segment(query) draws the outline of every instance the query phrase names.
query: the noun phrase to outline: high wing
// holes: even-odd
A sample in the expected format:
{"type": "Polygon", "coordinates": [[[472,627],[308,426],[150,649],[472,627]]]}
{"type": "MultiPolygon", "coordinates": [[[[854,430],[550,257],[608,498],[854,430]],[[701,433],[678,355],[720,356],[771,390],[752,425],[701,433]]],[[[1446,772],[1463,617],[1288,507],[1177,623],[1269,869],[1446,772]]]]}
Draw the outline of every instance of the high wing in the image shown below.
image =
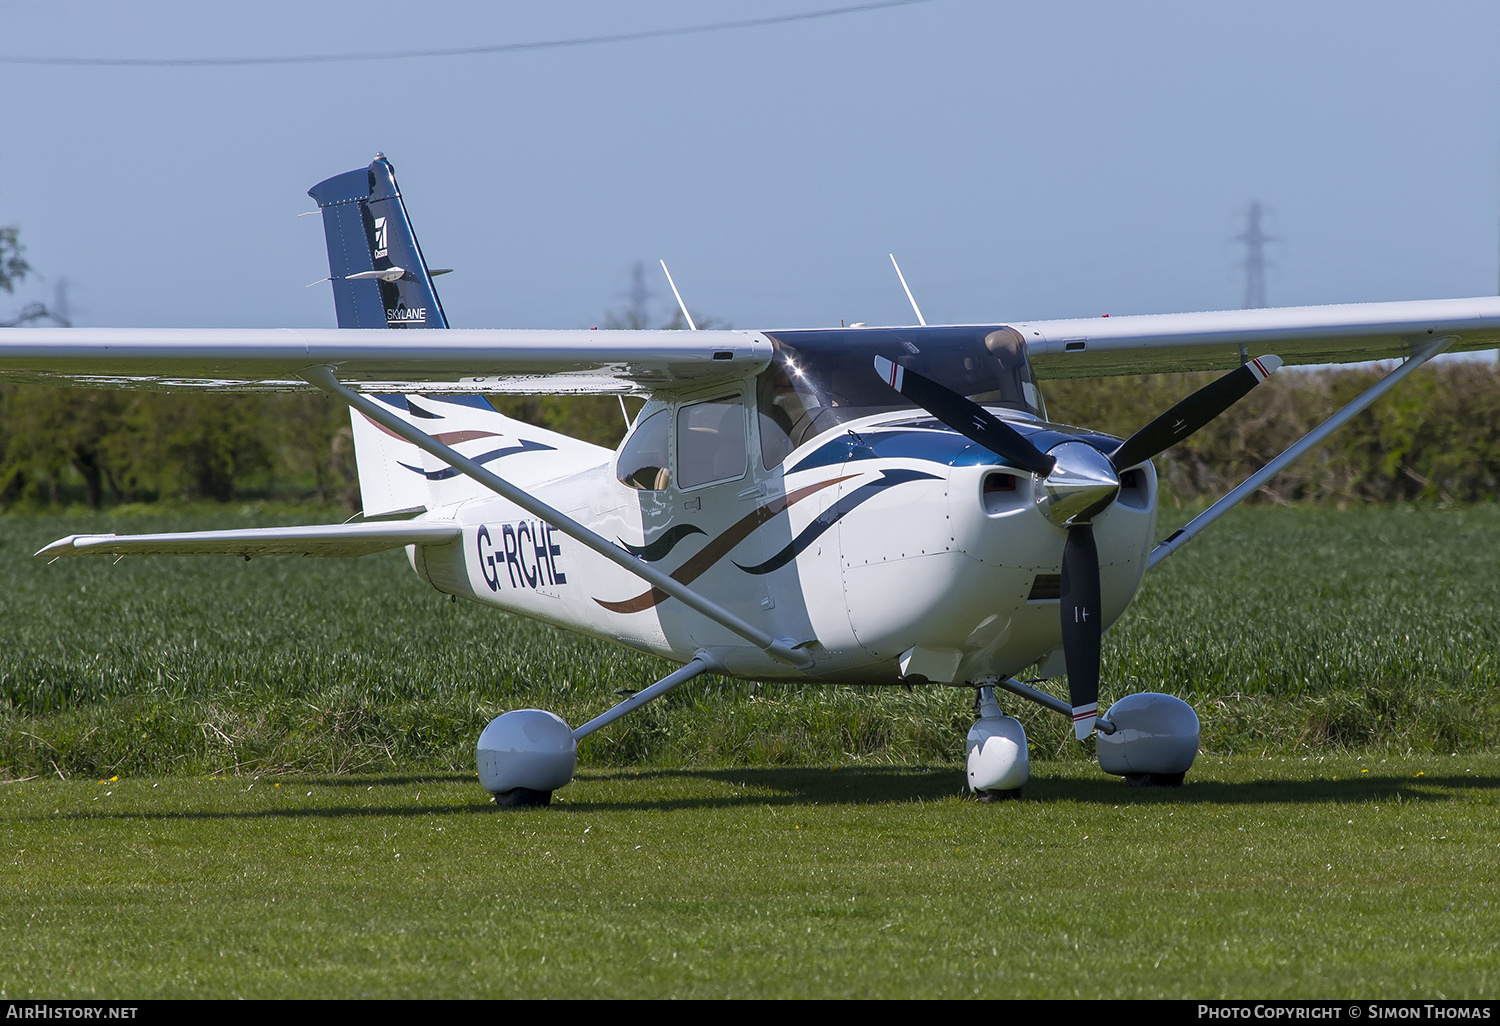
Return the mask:
{"type": "Polygon", "coordinates": [[[1038,378],[1063,378],[1232,368],[1255,356],[1274,353],[1291,365],[1403,359],[1438,337],[1454,336],[1447,352],[1474,351],[1500,347],[1500,297],[1477,298],[1055,320],[1011,323],[1024,336],[1032,369],[1038,378]]]}
{"type": "Polygon", "coordinates": [[[430,331],[348,328],[326,329],[202,329],[0,328],[0,376],[7,380],[65,383],[95,387],[175,388],[205,386],[226,390],[300,390],[312,388],[300,373],[308,367],[332,367],[342,383],[363,392],[586,394],[591,393],[647,394],[658,390],[740,380],[758,373],[771,359],[771,344],[761,333],[744,331],[632,331],[453,329],[430,331]]]}
{"type": "Polygon", "coordinates": [[[35,555],[53,558],[97,554],[132,555],[236,555],[240,556],[295,555],[326,557],[358,556],[411,544],[434,545],[457,539],[462,531],[456,523],[439,521],[407,521],[384,523],[366,523],[136,535],[72,535],[49,544],[35,555]]]}
{"type": "MultiPolygon", "coordinates": [[[[555,394],[617,393],[638,394],[744,379],[767,367],[773,348],[764,334],[751,331],[628,331],[461,329],[416,333],[383,329],[200,329],[0,328],[0,377],[11,380],[66,382],[97,387],[213,387],[230,390],[294,390],[311,388],[301,373],[309,367],[329,366],[348,387],[365,392],[459,392],[555,394]]],[[[1291,365],[1404,358],[1436,338],[1452,337],[1449,353],[1500,347],[1500,297],[1014,322],[1038,379],[1232,368],[1255,356],[1274,353],[1291,365]]],[[[923,327],[886,329],[918,344],[923,327]]]]}

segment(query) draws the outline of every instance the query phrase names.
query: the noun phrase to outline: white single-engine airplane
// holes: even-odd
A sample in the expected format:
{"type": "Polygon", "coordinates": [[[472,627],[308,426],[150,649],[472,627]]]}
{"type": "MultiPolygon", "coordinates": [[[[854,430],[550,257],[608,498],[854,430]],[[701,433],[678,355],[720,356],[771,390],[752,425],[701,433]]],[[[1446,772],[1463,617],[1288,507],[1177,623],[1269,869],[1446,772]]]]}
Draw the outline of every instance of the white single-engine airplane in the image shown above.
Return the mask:
{"type": "Polygon", "coordinates": [[[1001,324],[765,331],[388,330],[449,327],[387,160],[379,155],[368,167],[330,178],[310,190],[323,215],[339,329],[7,329],[0,332],[0,373],[12,379],[139,387],[321,390],[351,407],[365,523],[135,536],[68,536],[41,550],[43,558],[101,553],[351,556],[404,546],[416,573],[437,589],[670,659],[682,667],[576,730],[545,710],[507,711],[483,730],[476,753],[481,784],[503,804],[543,804],[573,776],[578,739],[707,671],[747,678],[858,684],[935,683],[978,688],[980,718],[968,735],[968,784],[980,796],[1016,794],[1030,775],[1024,731],[996,702],[997,689],[1072,717],[1079,740],[1096,730],[1100,768],[1136,782],[1180,783],[1198,752],[1198,718],[1184,701],[1158,694],[1127,695],[1099,716],[1100,637],[1134,598],[1144,573],[1435,354],[1500,345],[1500,297],[1001,324]],[[1224,411],[1282,364],[1401,359],[1386,377],[1180,531],[1156,544],[1158,482],[1150,459],[1224,411]],[[1231,369],[1124,440],[1048,421],[1036,378],[1231,369]],[[612,393],[647,399],[616,452],[501,416],[484,393],[612,393]],[[1035,663],[1043,679],[1067,673],[1067,701],[1015,679],[1035,663]]]}

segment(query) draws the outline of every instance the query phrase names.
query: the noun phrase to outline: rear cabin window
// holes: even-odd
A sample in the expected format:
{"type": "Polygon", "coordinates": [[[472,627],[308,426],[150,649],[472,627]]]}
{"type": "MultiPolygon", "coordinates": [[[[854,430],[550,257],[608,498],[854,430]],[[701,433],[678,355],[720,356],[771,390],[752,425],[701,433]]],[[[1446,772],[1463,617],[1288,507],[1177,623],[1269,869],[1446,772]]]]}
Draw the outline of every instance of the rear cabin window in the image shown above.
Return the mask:
{"type": "Polygon", "coordinates": [[[637,427],[623,447],[617,460],[617,477],[623,484],[639,490],[654,491],[667,488],[670,482],[668,443],[670,422],[669,411],[662,409],[652,414],[637,427]]]}

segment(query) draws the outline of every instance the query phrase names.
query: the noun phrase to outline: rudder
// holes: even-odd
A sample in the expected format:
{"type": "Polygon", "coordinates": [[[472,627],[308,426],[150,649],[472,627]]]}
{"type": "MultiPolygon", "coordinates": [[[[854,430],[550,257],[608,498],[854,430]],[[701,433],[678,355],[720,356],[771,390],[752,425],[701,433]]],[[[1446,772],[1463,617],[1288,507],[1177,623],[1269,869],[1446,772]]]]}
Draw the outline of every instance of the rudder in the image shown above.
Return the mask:
{"type": "Polygon", "coordinates": [[[328,178],[308,190],[322,212],[338,326],[364,328],[447,328],[448,323],[408,217],[391,163],[379,152],[368,167],[328,178]]]}

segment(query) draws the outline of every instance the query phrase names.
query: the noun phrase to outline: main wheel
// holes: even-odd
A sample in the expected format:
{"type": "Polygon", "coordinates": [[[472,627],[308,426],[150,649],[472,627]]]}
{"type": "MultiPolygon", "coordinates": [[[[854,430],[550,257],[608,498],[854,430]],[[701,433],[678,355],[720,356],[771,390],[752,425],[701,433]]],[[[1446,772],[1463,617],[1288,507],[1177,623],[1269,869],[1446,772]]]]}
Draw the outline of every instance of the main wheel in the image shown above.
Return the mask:
{"type": "Polygon", "coordinates": [[[493,800],[499,807],[536,807],[549,805],[552,797],[552,790],[543,791],[519,787],[509,791],[493,794],[493,800]]]}
{"type": "Polygon", "coordinates": [[[989,803],[1010,800],[1021,800],[1023,788],[1018,788],[1006,790],[995,789],[975,791],[975,799],[980,802],[989,803]]]}

